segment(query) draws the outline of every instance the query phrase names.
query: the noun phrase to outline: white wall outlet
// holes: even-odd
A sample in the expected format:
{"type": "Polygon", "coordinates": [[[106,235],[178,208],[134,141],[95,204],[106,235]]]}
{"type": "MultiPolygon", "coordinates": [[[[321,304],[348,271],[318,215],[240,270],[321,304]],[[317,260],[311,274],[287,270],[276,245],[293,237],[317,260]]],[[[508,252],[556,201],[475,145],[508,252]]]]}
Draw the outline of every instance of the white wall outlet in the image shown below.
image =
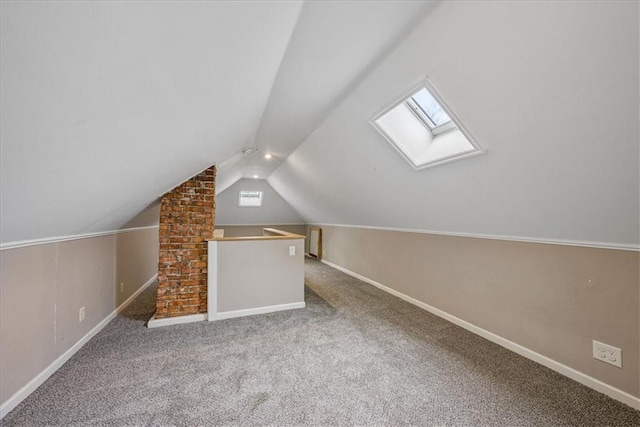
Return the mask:
{"type": "Polygon", "coordinates": [[[289,246],[289,254],[290,256],[294,256],[296,252],[296,250],[295,246],[289,246]]]}
{"type": "Polygon", "coordinates": [[[121,282],[120,285],[120,291],[121,293],[124,292],[124,282],[121,282]]]}
{"type": "Polygon", "coordinates": [[[622,350],[618,348],[593,340],[593,358],[612,365],[622,368],[622,350]]]}
{"type": "Polygon", "coordinates": [[[79,322],[82,322],[85,318],[85,307],[81,307],[79,310],[79,322]]]}

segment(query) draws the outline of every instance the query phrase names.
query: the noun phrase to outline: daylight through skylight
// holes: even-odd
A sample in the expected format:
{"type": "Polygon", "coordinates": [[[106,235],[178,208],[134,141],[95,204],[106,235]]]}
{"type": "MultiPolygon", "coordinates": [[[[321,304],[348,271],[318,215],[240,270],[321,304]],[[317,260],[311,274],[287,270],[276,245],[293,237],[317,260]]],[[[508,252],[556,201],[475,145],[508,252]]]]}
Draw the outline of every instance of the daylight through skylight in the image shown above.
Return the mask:
{"type": "Polygon", "coordinates": [[[372,119],[372,123],[395,149],[416,169],[421,169],[469,156],[482,153],[482,149],[470,136],[433,86],[427,79],[418,87],[376,116],[372,119]]]}
{"type": "Polygon", "coordinates": [[[450,117],[446,113],[429,92],[424,87],[417,92],[413,94],[411,98],[415,103],[429,119],[434,127],[436,127],[451,121],[450,117]]]}

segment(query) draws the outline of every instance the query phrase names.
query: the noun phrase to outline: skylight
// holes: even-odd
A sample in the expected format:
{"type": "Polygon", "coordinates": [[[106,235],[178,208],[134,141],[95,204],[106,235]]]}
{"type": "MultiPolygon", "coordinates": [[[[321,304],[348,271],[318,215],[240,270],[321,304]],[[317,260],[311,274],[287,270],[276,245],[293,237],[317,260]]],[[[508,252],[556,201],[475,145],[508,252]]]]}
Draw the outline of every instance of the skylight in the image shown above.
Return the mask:
{"type": "Polygon", "coordinates": [[[451,121],[449,117],[446,113],[429,92],[424,87],[411,96],[411,100],[415,102],[418,106],[427,116],[434,126],[438,126],[451,121]]]}
{"type": "Polygon", "coordinates": [[[451,119],[429,92],[423,87],[409,98],[406,102],[409,107],[413,110],[416,115],[425,125],[431,129],[433,135],[437,135],[441,133],[456,128],[451,119]]]}
{"type": "Polygon", "coordinates": [[[421,169],[481,153],[482,149],[470,136],[450,109],[444,102],[428,79],[423,83],[379,114],[372,121],[373,125],[402,156],[416,169],[421,169]]]}

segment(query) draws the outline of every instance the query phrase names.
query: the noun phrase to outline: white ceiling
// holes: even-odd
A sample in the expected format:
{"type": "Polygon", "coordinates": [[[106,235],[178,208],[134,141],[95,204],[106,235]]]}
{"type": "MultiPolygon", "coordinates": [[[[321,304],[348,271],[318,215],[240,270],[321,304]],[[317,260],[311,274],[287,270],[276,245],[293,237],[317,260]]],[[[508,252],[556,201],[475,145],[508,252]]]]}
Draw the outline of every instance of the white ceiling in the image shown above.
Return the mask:
{"type": "Polygon", "coordinates": [[[221,168],[218,173],[217,191],[223,191],[240,177],[249,178],[257,175],[261,178],[267,178],[281,163],[326,117],[368,71],[397,45],[435,6],[436,2],[398,2],[394,1],[368,2],[355,1],[321,2],[305,2],[285,55],[281,64],[252,147],[258,149],[255,153],[221,168]],[[263,157],[266,152],[274,156],[271,161],[265,162],[263,157]]]}
{"type": "Polygon", "coordinates": [[[419,230],[450,234],[460,234],[637,249],[640,243],[639,26],[639,2],[445,2],[438,6],[397,49],[385,58],[267,180],[309,223],[355,225],[419,230]],[[371,125],[370,118],[420,82],[427,74],[445,100],[488,153],[425,170],[414,171],[371,125]]]}
{"type": "Polygon", "coordinates": [[[5,243],[118,229],[156,201],[160,195],[214,163],[220,165],[219,192],[240,178],[256,173],[265,178],[309,135],[366,72],[403,38],[432,9],[432,2],[286,2],[1,2],[1,195],[0,242],[5,243]],[[242,148],[258,148],[256,154],[239,159],[242,148]],[[261,157],[267,150],[277,156],[269,163],[261,157]]]}
{"type": "Polygon", "coordinates": [[[214,163],[219,166],[218,193],[245,176],[264,177],[307,222],[361,225],[520,238],[602,243],[635,248],[640,242],[639,7],[638,2],[413,2],[409,1],[207,2],[2,2],[1,14],[0,243],[104,231],[143,224],[156,217],[158,196],[214,163]],[[427,76],[488,154],[417,172],[402,160],[368,122],[374,115],[427,76]],[[258,150],[242,157],[244,147],[258,150]],[[268,152],[276,156],[270,161],[262,157],[268,152]]]}

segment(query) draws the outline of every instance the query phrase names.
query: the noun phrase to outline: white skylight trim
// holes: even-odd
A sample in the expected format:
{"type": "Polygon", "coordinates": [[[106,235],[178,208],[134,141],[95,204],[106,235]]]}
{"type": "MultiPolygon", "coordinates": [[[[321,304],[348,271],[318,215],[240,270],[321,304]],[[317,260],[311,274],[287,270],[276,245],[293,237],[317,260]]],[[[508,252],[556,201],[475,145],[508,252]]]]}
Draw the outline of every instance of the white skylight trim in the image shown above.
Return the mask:
{"type": "Polygon", "coordinates": [[[483,153],[483,148],[474,140],[455,114],[442,98],[431,82],[426,78],[422,83],[403,96],[372,119],[372,124],[399,153],[417,170],[438,165],[452,161],[483,153]]]}

